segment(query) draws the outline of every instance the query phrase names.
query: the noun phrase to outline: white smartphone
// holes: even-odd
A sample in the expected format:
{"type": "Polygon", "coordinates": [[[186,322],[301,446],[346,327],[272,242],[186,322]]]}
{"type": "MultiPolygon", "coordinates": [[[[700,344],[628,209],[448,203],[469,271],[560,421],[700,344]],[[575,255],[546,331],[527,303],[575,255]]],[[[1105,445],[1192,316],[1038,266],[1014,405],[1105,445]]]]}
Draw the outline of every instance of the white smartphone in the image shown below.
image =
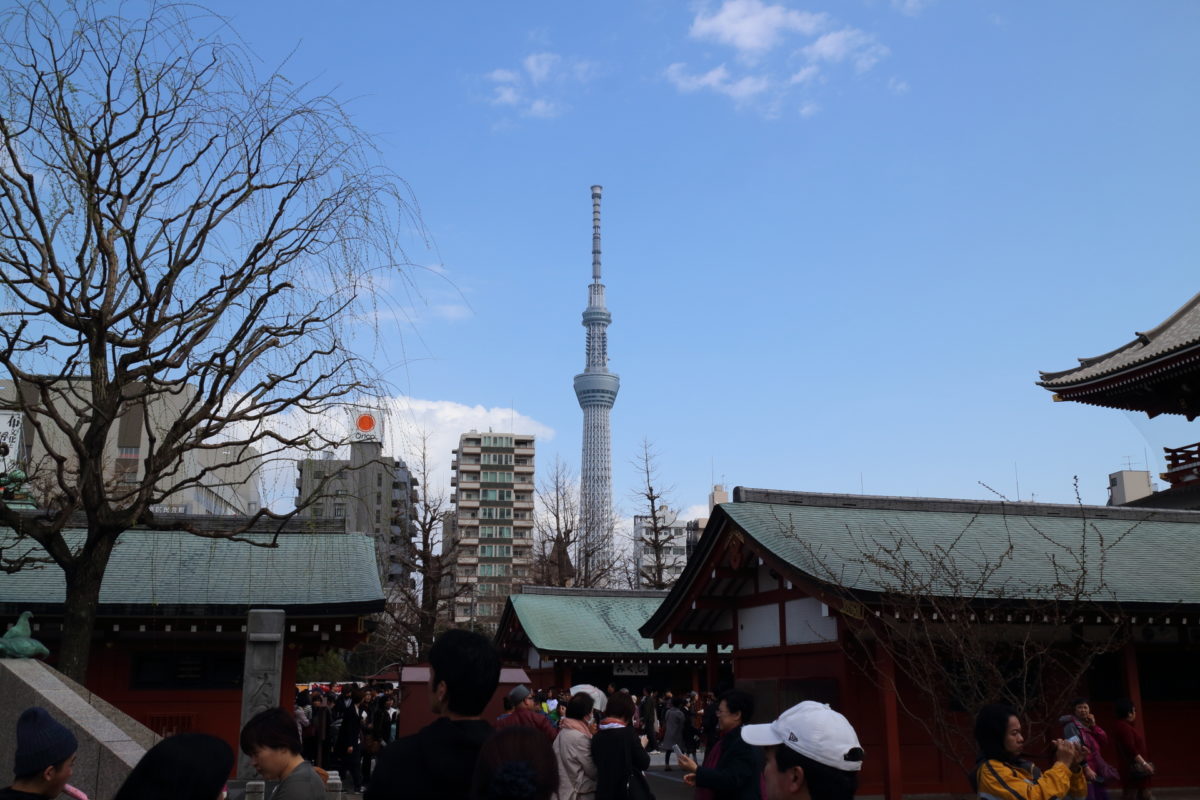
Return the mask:
{"type": "Polygon", "coordinates": [[[674,754],[678,757],[683,755],[681,749],[678,744],[674,744],[672,748],[674,754]]]}

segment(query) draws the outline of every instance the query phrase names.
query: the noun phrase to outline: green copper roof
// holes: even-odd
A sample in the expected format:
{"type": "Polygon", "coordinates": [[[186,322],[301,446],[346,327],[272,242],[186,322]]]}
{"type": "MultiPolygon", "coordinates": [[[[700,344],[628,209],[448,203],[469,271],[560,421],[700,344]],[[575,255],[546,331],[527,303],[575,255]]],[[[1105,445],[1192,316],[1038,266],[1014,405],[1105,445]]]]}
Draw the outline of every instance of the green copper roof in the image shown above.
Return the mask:
{"type": "Polygon", "coordinates": [[[637,629],[648,620],[666,596],[666,592],[637,592],[629,593],[564,589],[512,595],[509,600],[522,628],[534,647],[540,651],[554,653],[595,653],[668,655],[672,653],[698,655],[705,653],[703,648],[692,646],[668,645],[656,649],[651,639],[642,637],[637,629]]]}
{"type": "MultiPolygon", "coordinates": [[[[896,585],[876,567],[863,561],[861,554],[899,546],[889,558],[895,563],[907,562],[915,574],[945,575],[948,571],[928,568],[927,560],[953,561],[960,574],[979,576],[982,564],[996,567],[985,589],[987,598],[1028,597],[1080,573],[1074,553],[1083,552],[1090,599],[1134,603],[1200,603],[1197,554],[1200,550],[1200,513],[1097,507],[786,493],[794,502],[733,502],[719,507],[740,528],[778,558],[810,576],[826,579],[836,576],[836,582],[855,591],[882,591],[896,585]]],[[[932,585],[931,592],[945,591],[949,587],[932,585]]]]}
{"type": "MultiPolygon", "coordinates": [[[[372,538],[362,534],[280,534],[277,547],[271,548],[218,538],[207,538],[176,531],[129,530],[120,536],[105,574],[100,597],[100,606],[147,607],[207,606],[260,607],[339,606],[344,614],[347,605],[362,604],[362,611],[381,609],[383,600],[372,538]]],[[[61,570],[51,563],[0,576],[0,604],[43,607],[64,602],[65,582],[61,570]]],[[[84,539],[83,531],[66,531],[67,542],[78,546],[84,539]]],[[[10,530],[0,528],[0,548],[11,544],[14,536],[10,530]]],[[[269,535],[251,534],[245,538],[268,543],[269,535]]]]}

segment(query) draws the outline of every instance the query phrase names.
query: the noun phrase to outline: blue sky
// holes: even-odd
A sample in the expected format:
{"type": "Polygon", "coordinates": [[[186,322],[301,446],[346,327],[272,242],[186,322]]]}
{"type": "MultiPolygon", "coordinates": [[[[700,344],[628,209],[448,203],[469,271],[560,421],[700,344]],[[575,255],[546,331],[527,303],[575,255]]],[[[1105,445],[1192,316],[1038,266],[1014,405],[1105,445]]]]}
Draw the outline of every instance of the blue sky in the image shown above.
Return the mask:
{"type": "Polygon", "coordinates": [[[711,483],[817,491],[980,498],[993,496],[981,483],[1022,499],[1071,502],[1075,474],[1086,502],[1104,503],[1107,473],[1128,465],[1161,471],[1161,447],[1200,441],[1200,428],[1178,420],[1141,420],[1121,412],[1053,402],[1036,377],[1114,348],[1161,321],[1199,290],[1200,104],[1200,4],[909,0],[644,2],[602,3],[215,3],[264,64],[342,98],[360,125],[375,135],[385,163],[410,183],[434,246],[415,249],[417,294],[396,300],[406,311],[383,323],[381,357],[409,418],[433,429],[441,462],[462,428],[515,421],[538,435],[543,468],[558,454],[577,469],[581,420],[570,382],[584,364],[583,311],[590,272],[590,184],[602,184],[611,367],[623,380],[613,417],[614,496],[632,514],[633,458],[644,436],[658,449],[661,473],[680,507],[701,504],[711,483]]]}

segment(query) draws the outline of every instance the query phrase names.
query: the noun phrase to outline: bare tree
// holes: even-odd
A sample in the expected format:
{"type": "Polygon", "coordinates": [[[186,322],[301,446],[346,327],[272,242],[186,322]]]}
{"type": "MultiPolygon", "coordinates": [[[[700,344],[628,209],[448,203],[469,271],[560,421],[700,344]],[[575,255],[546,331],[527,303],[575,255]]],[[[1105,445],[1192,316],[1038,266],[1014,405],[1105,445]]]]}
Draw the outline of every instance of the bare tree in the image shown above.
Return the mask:
{"type": "Polygon", "coordinates": [[[670,587],[686,561],[686,540],[677,533],[677,513],[668,506],[667,499],[670,489],[663,487],[657,466],[657,455],[649,439],[643,439],[641,451],[633,462],[640,476],[639,486],[632,494],[641,512],[634,517],[633,538],[633,569],[638,587],[662,590],[670,587]]]}
{"type": "Polygon", "coordinates": [[[419,486],[410,564],[411,578],[407,583],[393,585],[389,592],[383,624],[373,637],[379,643],[387,661],[425,661],[438,631],[453,616],[454,606],[459,599],[471,595],[471,584],[457,582],[454,571],[459,542],[455,532],[446,530],[451,508],[444,490],[431,484],[427,432],[419,435],[417,451],[409,462],[419,486]]]}
{"type": "MultiPolygon", "coordinates": [[[[420,230],[402,182],[380,166],[372,146],[335,102],[275,75],[260,81],[220,20],[191,5],[150,5],[146,19],[102,15],[100,5],[80,0],[63,4],[20,3],[0,16],[0,365],[9,379],[0,410],[20,413],[27,434],[24,460],[31,479],[46,487],[39,511],[30,514],[0,500],[0,522],[39,546],[66,575],[66,606],[59,667],[74,679],[84,679],[101,581],[119,535],[135,524],[156,525],[153,508],[175,494],[251,464],[250,471],[335,445],[314,421],[339,404],[373,394],[373,370],[348,349],[354,326],[368,320],[378,285],[407,276],[399,235],[411,225],[420,230]],[[101,455],[118,439],[122,423],[135,425],[147,444],[119,474],[101,455]],[[68,522],[77,514],[86,519],[85,535],[67,534],[68,522]]],[[[252,523],[282,516],[260,509],[252,523]]]]}
{"type": "Polygon", "coordinates": [[[585,536],[579,501],[579,486],[575,474],[561,459],[556,458],[550,475],[538,484],[535,495],[536,508],[534,527],[532,582],[538,585],[569,587],[594,587],[606,585],[615,575],[619,562],[609,551],[607,543],[612,537],[598,536],[591,539],[585,536]]]}
{"type": "Polygon", "coordinates": [[[1108,554],[1136,525],[1117,537],[1107,537],[1088,521],[1082,509],[1078,537],[1073,541],[1057,541],[1038,529],[1034,518],[1022,518],[1044,542],[1055,578],[1046,582],[1025,579],[1022,559],[1029,559],[1011,540],[991,543],[986,553],[971,533],[973,520],[947,544],[932,544],[918,532],[898,529],[882,536],[848,529],[838,557],[805,541],[788,522],[780,521],[807,554],[808,570],[823,582],[827,591],[842,598],[842,616],[855,646],[845,648],[866,675],[896,695],[900,707],[926,731],[937,748],[968,775],[973,772],[975,751],[969,716],[987,703],[1002,702],[1013,706],[1031,725],[1030,739],[1043,739],[1079,690],[1096,658],[1121,647],[1128,635],[1104,575],[1108,554]],[[848,588],[848,575],[869,575],[876,587],[868,591],[848,588]]]}
{"type": "Polygon", "coordinates": [[[532,580],[535,585],[567,587],[575,585],[578,572],[572,561],[572,554],[577,552],[581,530],[580,525],[577,482],[566,463],[556,457],[551,474],[540,481],[535,492],[536,510],[534,521],[534,534],[532,580]]]}

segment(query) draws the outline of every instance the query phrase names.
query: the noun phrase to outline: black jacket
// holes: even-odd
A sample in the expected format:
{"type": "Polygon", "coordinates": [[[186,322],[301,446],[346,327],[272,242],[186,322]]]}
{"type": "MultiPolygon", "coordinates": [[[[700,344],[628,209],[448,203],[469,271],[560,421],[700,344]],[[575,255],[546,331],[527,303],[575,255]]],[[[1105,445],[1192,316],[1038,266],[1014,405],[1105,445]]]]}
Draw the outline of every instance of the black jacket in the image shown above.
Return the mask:
{"type": "Polygon", "coordinates": [[[335,749],[339,756],[345,755],[348,748],[354,747],[361,744],[362,721],[360,708],[356,705],[352,705],[342,713],[341,723],[335,742],[335,749]]]}
{"type": "Polygon", "coordinates": [[[631,726],[597,731],[592,739],[591,750],[596,769],[597,781],[595,800],[626,800],[626,787],[629,774],[632,770],[643,771],[650,766],[650,756],[641,745],[636,732],[631,726]]]}
{"type": "Polygon", "coordinates": [[[484,720],[468,720],[454,721],[442,716],[413,735],[398,739],[383,750],[376,763],[363,800],[429,799],[468,800],[478,754],[484,742],[493,732],[491,725],[484,720]]]}
{"type": "Polygon", "coordinates": [[[697,771],[696,786],[713,790],[715,800],[760,800],[760,777],[762,770],[762,761],[758,750],[743,741],[740,727],[725,734],[721,741],[721,750],[716,766],[707,768],[702,767],[697,771]]]}

